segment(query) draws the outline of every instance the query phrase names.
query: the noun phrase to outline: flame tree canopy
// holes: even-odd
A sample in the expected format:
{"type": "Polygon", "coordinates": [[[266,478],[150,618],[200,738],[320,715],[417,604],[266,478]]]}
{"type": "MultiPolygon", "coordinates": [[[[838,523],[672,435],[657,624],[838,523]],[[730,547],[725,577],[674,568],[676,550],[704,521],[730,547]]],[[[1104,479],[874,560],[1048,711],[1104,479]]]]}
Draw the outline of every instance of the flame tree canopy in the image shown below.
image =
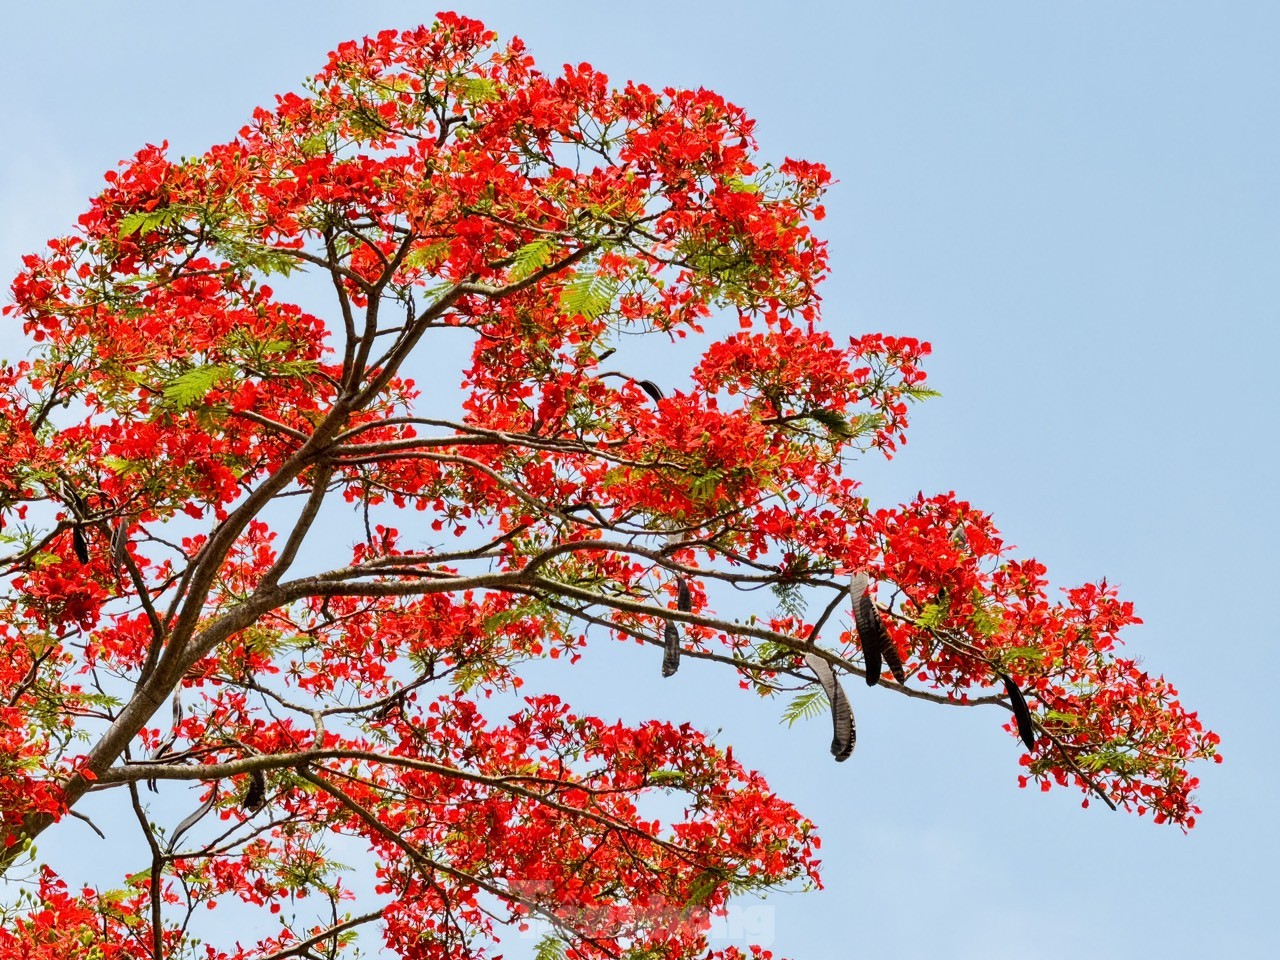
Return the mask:
{"type": "Polygon", "coordinates": [[[26,359],[0,367],[0,639],[0,811],[5,867],[22,892],[4,908],[0,957],[338,956],[361,942],[406,958],[480,956],[513,924],[549,923],[543,956],[740,956],[734,948],[708,952],[708,925],[735,892],[818,883],[815,826],[731,753],[688,725],[661,718],[630,725],[581,714],[555,695],[519,697],[523,668],[547,656],[576,660],[588,634],[653,644],[655,676],[692,657],[718,662],[745,688],[789,695],[791,716],[833,705],[838,759],[853,751],[853,715],[840,676],[952,705],[984,705],[1026,744],[1021,784],[1060,785],[1188,829],[1195,821],[1189,761],[1215,756],[1216,741],[1168,684],[1117,653],[1118,633],[1138,618],[1104,581],[1050,596],[1042,564],[1009,556],[989,517],[950,492],[886,509],[867,503],[852,472],[861,455],[891,455],[924,388],[926,342],[872,333],[839,342],[821,324],[817,288],[828,258],[813,230],[829,175],[818,163],[757,159],[751,119],[713,92],[611,85],[587,64],[543,75],[517,39],[503,45],[479,22],[443,13],[433,26],[342,44],[304,88],[259,111],[233,139],[185,160],[150,145],[111,173],[72,233],[25,260],[4,313],[34,344],[26,359]],[[42,831],[65,826],[92,792],[141,826],[138,861],[109,888],[60,877],[31,851],[42,831]],[[637,336],[693,359],[682,390],[634,378],[637,336]],[[413,363],[440,341],[470,344],[470,359],[453,382],[414,383],[413,363]],[[322,516],[351,517],[349,553],[317,549],[322,516]],[[279,294],[302,274],[330,298],[321,317],[279,294]],[[339,865],[334,844],[366,858],[360,895],[339,865]],[[735,596],[777,598],[756,618],[730,619],[735,596]],[[211,906],[258,912],[243,925],[197,921],[211,906]],[[169,819],[165,795],[199,800],[169,819]]]}

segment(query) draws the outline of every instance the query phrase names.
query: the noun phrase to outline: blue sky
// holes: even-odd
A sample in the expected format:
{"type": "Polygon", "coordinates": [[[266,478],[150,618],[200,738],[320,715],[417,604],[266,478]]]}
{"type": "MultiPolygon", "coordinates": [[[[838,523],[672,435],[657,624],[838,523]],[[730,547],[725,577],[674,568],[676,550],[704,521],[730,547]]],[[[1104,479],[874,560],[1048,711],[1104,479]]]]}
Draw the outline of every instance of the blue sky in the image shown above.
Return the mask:
{"type": "MultiPolygon", "coordinates": [[[[456,8],[526,42],[544,70],[585,59],[617,80],[712,87],[753,114],[765,156],[823,160],[839,179],[827,202],[833,273],[824,291],[826,319],[841,336],[871,329],[932,340],[931,381],[945,396],[918,408],[909,446],[890,464],[867,463],[867,492],[883,503],[950,488],[993,514],[1009,541],[1044,561],[1059,586],[1107,575],[1147,620],[1128,639],[1150,670],[1165,673],[1222,738],[1226,764],[1201,769],[1203,819],[1189,836],[1095,806],[1083,811],[1076,793],[1018,791],[1017,746],[993,712],[951,710],[858,690],[859,751],[838,768],[826,754],[826,721],[785,730],[775,707],[736,693],[731,676],[691,663],[667,685],[633,680],[657,671],[644,652],[604,644],[577,670],[547,676],[578,703],[604,713],[689,719],[715,730],[823,828],[826,890],[771,900],[766,925],[778,954],[810,958],[1019,957],[1262,956],[1275,937],[1265,913],[1277,859],[1276,626],[1277,460],[1273,377],[1280,284],[1279,4],[1268,2],[889,3],[545,2],[460,2],[456,8]]],[[[253,107],[294,86],[342,39],[431,20],[437,6],[406,3],[134,4],[6,4],[0,14],[0,119],[7,145],[0,153],[0,274],[13,275],[20,255],[70,227],[107,169],[145,143],[169,139],[177,155],[232,136],[253,107]]],[[[96,841],[87,834],[47,845],[62,856],[96,841]]],[[[24,349],[2,330],[0,356],[24,349]]]]}

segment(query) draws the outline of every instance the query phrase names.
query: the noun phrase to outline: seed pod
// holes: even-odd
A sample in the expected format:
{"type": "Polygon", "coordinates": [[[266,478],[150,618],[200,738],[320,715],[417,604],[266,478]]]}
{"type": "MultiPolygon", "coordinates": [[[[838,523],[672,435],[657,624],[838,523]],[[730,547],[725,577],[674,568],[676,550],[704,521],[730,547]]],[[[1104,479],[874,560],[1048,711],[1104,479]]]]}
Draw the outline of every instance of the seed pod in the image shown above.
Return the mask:
{"type": "Polygon", "coordinates": [[[675,674],[678,670],[680,658],[680,638],[678,630],[674,623],[666,620],[664,630],[664,655],[662,663],[662,676],[666,678],[675,674]]]}
{"type": "Polygon", "coordinates": [[[80,564],[84,565],[89,563],[90,559],[86,540],[79,526],[72,528],[72,544],[75,555],[80,564]]]}
{"type": "Polygon", "coordinates": [[[1028,706],[1020,689],[1009,677],[1005,676],[1003,680],[1006,692],[1009,696],[1015,717],[1019,734],[1028,751],[1034,752],[1036,743],[1034,728],[1031,715],[1028,706]]]}
{"type": "Polygon", "coordinates": [[[830,748],[832,754],[837,762],[842,762],[852,754],[856,743],[856,725],[850,703],[838,679],[828,662],[815,654],[809,653],[804,655],[805,662],[814,673],[823,689],[831,706],[833,725],[833,737],[830,748]]]}
{"type": "MultiPolygon", "coordinates": [[[[175,731],[171,731],[168,737],[160,744],[155,749],[146,759],[150,762],[162,762],[173,752],[172,748],[176,741],[177,736],[175,731]]],[[[157,792],[157,781],[153,778],[149,778],[146,782],[148,788],[152,793],[157,792]]]]}
{"type": "Polygon", "coordinates": [[[129,540],[128,535],[128,524],[123,518],[117,526],[113,534],[111,546],[113,562],[117,565],[123,565],[128,555],[127,549],[129,540]]]}
{"type": "Polygon", "coordinates": [[[691,597],[689,588],[686,580],[682,577],[677,577],[677,610],[683,613],[687,613],[691,612],[691,597]]]}
{"type": "Polygon", "coordinates": [[[877,608],[867,592],[867,575],[860,572],[853,579],[851,586],[855,623],[866,666],[866,682],[868,686],[875,686],[879,681],[882,670],[882,653],[887,639],[877,608]]]}
{"type": "Polygon", "coordinates": [[[886,633],[883,637],[883,658],[898,684],[906,686],[906,676],[903,662],[892,639],[886,633]]]}
{"type": "Polygon", "coordinates": [[[209,796],[197,809],[178,824],[168,841],[167,850],[172,853],[182,835],[195,825],[212,810],[217,799],[218,790],[216,783],[211,791],[209,796]]]}
{"type": "Polygon", "coordinates": [[[651,381],[646,379],[635,381],[636,383],[655,403],[663,399],[664,395],[661,389],[651,381]]]}
{"type": "Polygon", "coordinates": [[[266,800],[266,781],[264,773],[259,769],[255,769],[250,774],[250,782],[242,803],[243,809],[250,814],[255,813],[262,808],[266,800]]]}

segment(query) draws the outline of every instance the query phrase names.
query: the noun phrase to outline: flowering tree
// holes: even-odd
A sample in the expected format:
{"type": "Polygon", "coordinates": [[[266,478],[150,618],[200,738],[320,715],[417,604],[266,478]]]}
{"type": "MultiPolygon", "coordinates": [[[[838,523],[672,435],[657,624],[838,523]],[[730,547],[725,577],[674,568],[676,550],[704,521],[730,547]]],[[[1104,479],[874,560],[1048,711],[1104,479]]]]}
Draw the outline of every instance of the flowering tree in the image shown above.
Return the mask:
{"type": "Polygon", "coordinates": [[[434,26],[343,44],[304,89],[257,113],[233,140],[176,162],[151,145],[112,173],[73,234],[26,258],[5,312],[35,343],[28,360],[0,367],[0,516],[6,589],[0,601],[0,823],[4,866],[23,891],[5,908],[0,957],[172,957],[196,951],[198,908],[265,907],[257,933],[202,937],[207,958],[336,957],[366,925],[395,957],[470,957],[510,924],[550,923],[543,955],[707,957],[707,923],[735,892],[818,880],[814,826],[732,755],[689,726],[658,719],[630,726],[580,714],[554,695],[515,699],[524,666],[543,657],[577,659],[588,630],[655,645],[654,671],[670,675],[685,657],[718,662],[759,694],[788,694],[790,717],[831,706],[837,761],[854,750],[853,712],[841,676],[937,703],[990,707],[1025,744],[1022,783],[1073,785],[1099,800],[1187,828],[1195,824],[1189,761],[1214,756],[1216,742],[1166,683],[1116,654],[1117,633],[1138,618],[1104,581],[1049,599],[1042,565],[1008,556],[988,516],[948,492],[885,510],[867,504],[849,470],[861,454],[893,452],[923,387],[926,342],[871,333],[839,345],[820,323],[816,287],[828,263],[812,228],[829,174],[817,163],[757,161],[749,118],[711,92],[610,85],[587,64],[541,75],[518,40],[501,47],[479,22],[444,14],[434,26]],[[142,860],[111,889],[73,889],[29,851],[91,792],[115,797],[142,831],[142,860]],[[457,385],[418,385],[407,375],[430,341],[462,338],[472,350],[457,385]],[[638,334],[692,359],[686,389],[634,378],[638,334]],[[376,887],[357,898],[338,867],[332,845],[365,853],[376,887]],[[302,274],[332,297],[322,318],[279,294],[302,274]],[[771,587],[773,613],[733,620],[731,595],[771,587]],[[196,810],[151,802],[196,783],[196,810]],[[350,519],[349,553],[317,528],[350,519]]]}

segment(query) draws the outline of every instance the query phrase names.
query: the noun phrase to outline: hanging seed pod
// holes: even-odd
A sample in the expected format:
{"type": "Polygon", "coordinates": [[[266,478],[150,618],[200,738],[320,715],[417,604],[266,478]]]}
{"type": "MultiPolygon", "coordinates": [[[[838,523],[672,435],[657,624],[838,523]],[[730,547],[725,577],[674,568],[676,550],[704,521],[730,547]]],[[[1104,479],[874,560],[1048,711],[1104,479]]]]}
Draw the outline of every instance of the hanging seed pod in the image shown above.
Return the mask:
{"type": "Polygon", "coordinates": [[[635,382],[655,403],[664,399],[664,394],[660,388],[651,381],[644,379],[635,382]]]}
{"type": "Polygon", "coordinates": [[[678,670],[680,659],[680,638],[678,630],[673,622],[665,622],[663,638],[664,642],[664,655],[662,663],[662,674],[664,678],[674,675],[678,670]]]}
{"type": "Polygon", "coordinates": [[[805,662],[813,672],[824,691],[831,706],[833,725],[833,737],[830,748],[832,754],[837,762],[842,762],[852,754],[856,743],[856,725],[850,703],[838,679],[828,662],[815,654],[810,653],[804,655],[805,662]]]}
{"type": "Polygon", "coordinates": [[[882,648],[883,658],[898,684],[906,686],[906,676],[904,664],[893,640],[885,631],[883,635],[882,648]]]}
{"type": "Polygon", "coordinates": [[[1029,708],[1021,691],[1014,681],[1005,675],[1003,679],[1006,692],[1010,699],[1016,721],[1018,731],[1021,738],[1028,751],[1034,752],[1036,743],[1034,728],[1029,708]]]}
{"type": "Polygon", "coordinates": [[[882,653],[886,638],[877,608],[867,592],[868,579],[865,573],[859,572],[851,581],[851,590],[855,623],[866,666],[866,682],[868,686],[875,686],[879,681],[882,670],[882,653]]]}
{"type": "Polygon", "coordinates": [[[122,519],[118,524],[112,535],[111,548],[113,561],[117,566],[123,565],[128,555],[127,549],[129,540],[128,535],[128,523],[122,519]]]}
{"type": "Polygon", "coordinates": [[[89,563],[90,559],[86,538],[79,527],[72,527],[72,544],[75,555],[80,564],[85,565],[89,563]]]}
{"type": "Polygon", "coordinates": [[[677,611],[684,613],[690,613],[692,608],[690,591],[686,580],[682,577],[677,577],[677,611]]]}
{"type": "Polygon", "coordinates": [[[213,809],[216,801],[218,792],[216,783],[211,791],[209,796],[196,810],[177,825],[167,844],[167,852],[172,853],[181,837],[213,809]]]}
{"type": "Polygon", "coordinates": [[[254,769],[250,775],[250,782],[242,803],[243,809],[250,814],[255,813],[262,808],[266,800],[266,779],[264,773],[259,769],[254,769]]]}

